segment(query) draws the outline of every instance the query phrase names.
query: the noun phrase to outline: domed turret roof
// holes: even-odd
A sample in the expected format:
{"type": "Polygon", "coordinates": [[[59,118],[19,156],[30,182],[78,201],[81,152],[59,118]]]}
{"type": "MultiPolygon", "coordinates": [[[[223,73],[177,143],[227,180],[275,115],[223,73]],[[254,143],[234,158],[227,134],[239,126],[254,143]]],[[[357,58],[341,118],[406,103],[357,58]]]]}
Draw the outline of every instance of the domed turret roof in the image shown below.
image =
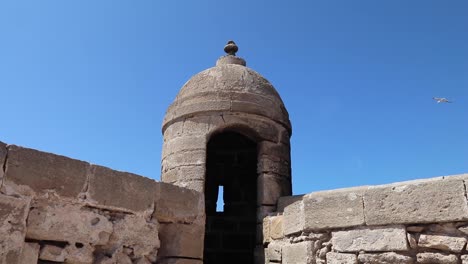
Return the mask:
{"type": "Polygon", "coordinates": [[[288,113],[278,93],[272,85],[263,77],[258,73],[247,67],[245,61],[241,58],[235,56],[238,47],[231,41],[226,45],[225,51],[229,54],[218,59],[216,66],[203,71],[192,77],[181,89],[172,105],[168,109],[163,124],[163,130],[174,121],[187,116],[191,116],[205,112],[233,112],[253,114],[265,117],[279,123],[291,131],[291,125],[289,119],[288,113]]]}

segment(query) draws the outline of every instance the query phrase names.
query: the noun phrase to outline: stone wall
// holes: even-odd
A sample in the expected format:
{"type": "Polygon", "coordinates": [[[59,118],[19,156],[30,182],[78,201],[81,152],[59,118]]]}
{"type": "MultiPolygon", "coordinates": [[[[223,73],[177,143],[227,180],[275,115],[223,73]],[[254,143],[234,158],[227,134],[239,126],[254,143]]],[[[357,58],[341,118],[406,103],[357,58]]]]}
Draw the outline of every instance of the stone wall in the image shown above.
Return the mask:
{"type": "Polygon", "coordinates": [[[263,219],[263,238],[266,263],[299,264],[355,264],[359,263],[374,264],[396,263],[403,264],[417,263],[446,264],[468,264],[468,252],[466,248],[468,233],[468,213],[466,185],[468,180],[468,174],[405,182],[387,185],[343,189],[313,193],[301,196],[283,197],[278,203],[278,212],[263,219]]]}
{"type": "Polygon", "coordinates": [[[108,264],[113,263],[201,264],[203,255],[204,218],[204,201],[200,193],[166,183],[162,183],[130,173],[121,172],[65,157],[11,145],[0,142],[0,264],[67,263],[85,264],[90,263],[108,264]]]}

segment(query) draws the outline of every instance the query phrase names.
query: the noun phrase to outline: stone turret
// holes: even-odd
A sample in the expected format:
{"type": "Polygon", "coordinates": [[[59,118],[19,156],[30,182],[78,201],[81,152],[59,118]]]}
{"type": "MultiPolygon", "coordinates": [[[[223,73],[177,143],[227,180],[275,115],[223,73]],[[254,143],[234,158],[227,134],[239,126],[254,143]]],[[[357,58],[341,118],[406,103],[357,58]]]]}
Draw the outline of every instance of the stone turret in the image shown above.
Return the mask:
{"type": "Polygon", "coordinates": [[[291,176],[290,147],[291,125],[288,114],[278,93],[272,85],[258,73],[246,66],[246,61],[235,55],[239,48],[233,41],[229,41],[224,50],[228,54],[219,58],[215,66],[193,76],[182,88],[165,115],[162,131],[164,136],[162,159],[162,181],[196,190],[205,194],[205,206],[207,221],[205,244],[205,263],[222,263],[221,258],[226,256],[226,252],[234,250],[238,255],[238,263],[249,263],[254,245],[260,245],[261,241],[255,241],[255,233],[261,233],[261,220],[266,213],[274,211],[279,197],[291,194],[291,176]],[[209,225],[214,221],[219,221],[224,226],[248,226],[243,230],[238,229],[233,235],[237,237],[233,240],[245,244],[245,248],[235,250],[231,248],[207,248],[210,239],[224,239],[229,232],[221,228],[223,235],[211,230],[209,225]],[[216,203],[222,187],[224,206],[216,203]],[[242,221],[248,225],[240,225],[242,221]]]}

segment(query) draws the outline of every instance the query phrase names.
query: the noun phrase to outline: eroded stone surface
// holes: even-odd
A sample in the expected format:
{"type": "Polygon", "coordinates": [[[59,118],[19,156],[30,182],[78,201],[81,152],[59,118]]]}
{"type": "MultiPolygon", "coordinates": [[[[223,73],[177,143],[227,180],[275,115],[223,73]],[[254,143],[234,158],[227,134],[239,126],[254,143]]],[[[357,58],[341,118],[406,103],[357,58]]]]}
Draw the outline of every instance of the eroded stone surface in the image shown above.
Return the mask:
{"type": "Polygon", "coordinates": [[[304,228],[304,205],[302,200],[299,200],[287,206],[284,210],[284,215],[283,213],[284,219],[283,218],[284,229],[284,233],[286,236],[301,232],[304,228]]]}
{"type": "Polygon", "coordinates": [[[353,188],[340,190],[319,192],[305,195],[303,199],[304,203],[305,223],[304,229],[308,230],[315,230],[347,227],[363,225],[365,223],[364,216],[364,210],[362,198],[365,187],[361,188],[353,188]]]}
{"type": "Polygon", "coordinates": [[[92,172],[90,176],[87,196],[87,200],[98,204],[101,206],[107,206],[126,209],[137,212],[140,211],[152,211],[154,200],[156,193],[157,183],[153,180],[137,175],[129,173],[112,170],[103,166],[92,165],[92,172]]]}
{"type": "Polygon", "coordinates": [[[468,209],[465,196],[465,188],[462,180],[457,180],[446,179],[442,180],[428,180],[372,187],[366,192],[364,196],[366,220],[367,225],[383,225],[390,224],[443,222],[452,221],[458,221],[468,219],[468,209]]]}
{"type": "Polygon", "coordinates": [[[201,224],[185,224],[171,223],[165,224],[161,224],[160,232],[161,246],[158,257],[177,257],[192,258],[203,259],[204,226],[201,224]]]}
{"type": "Polygon", "coordinates": [[[281,262],[282,256],[282,248],[283,244],[281,243],[270,243],[267,248],[266,251],[266,256],[268,261],[279,262],[281,262]]]}
{"type": "Polygon", "coordinates": [[[64,202],[45,200],[35,201],[29,214],[28,221],[27,237],[31,239],[42,240],[70,242],[91,243],[95,245],[103,245],[107,243],[109,238],[113,231],[113,225],[106,217],[80,204],[73,204],[64,202]]]}
{"type": "Polygon", "coordinates": [[[306,241],[298,243],[285,245],[282,250],[282,254],[283,264],[314,264],[314,258],[312,253],[314,248],[313,242],[309,241],[306,241]]]}
{"type": "Polygon", "coordinates": [[[25,243],[21,254],[20,261],[17,263],[22,264],[37,264],[39,255],[39,251],[40,247],[39,244],[35,243],[25,243]]]}
{"type": "Polygon", "coordinates": [[[461,252],[465,246],[467,242],[466,238],[462,237],[455,237],[439,235],[421,234],[418,241],[418,246],[423,247],[444,250],[454,252],[461,252]]]}
{"type": "Polygon", "coordinates": [[[55,192],[58,196],[76,198],[85,185],[87,178],[88,163],[49,153],[41,152],[36,150],[24,148],[13,145],[9,147],[4,184],[15,190],[6,188],[7,192],[16,192],[25,195],[34,195],[34,193],[42,193],[48,191],[55,192]]]}
{"type": "Polygon", "coordinates": [[[429,252],[424,252],[426,253],[418,253],[417,256],[417,263],[428,264],[457,264],[458,262],[458,258],[456,255],[450,254],[433,253],[429,252]]]}
{"type": "Polygon", "coordinates": [[[64,262],[67,254],[65,249],[61,247],[53,245],[45,245],[41,247],[41,248],[39,256],[39,259],[42,260],[57,262],[64,262]]]}
{"type": "Polygon", "coordinates": [[[413,264],[414,260],[409,256],[404,255],[393,252],[385,252],[387,253],[374,254],[360,253],[358,257],[359,262],[365,264],[397,264],[395,263],[402,264],[413,264]]]}
{"type": "Polygon", "coordinates": [[[408,249],[406,238],[406,232],[404,226],[395,226],[391,227],[374,227],[354,229],[354,230],[332,232],[332,239],[333,249],[340,252],[378,251],[403,251],[408,249]]]}
{"type": "Polygon", "coordinates": [[[258,186],[257,201],[257,205],[276,205],[279,197],[291,194],[291,185],[288,178],[274,175],[272,174],[265,174],[263,173],[258,176],[257,181],[258,186]]]}
{"type": "Polygon", "coordinates": [[[358,264],[356,255],[347,253],[340,253],[332,252],[328,252],[326,255],[327,264],[358,264]]]}
{"type": "Polygon", "coordinates": [[[21,252],[24,246],[26,227],[26,220],[29,208],[30,201],[27,199],[14,198],[0,194],[0,263],[17,264],[21,264],[21,252]]]}

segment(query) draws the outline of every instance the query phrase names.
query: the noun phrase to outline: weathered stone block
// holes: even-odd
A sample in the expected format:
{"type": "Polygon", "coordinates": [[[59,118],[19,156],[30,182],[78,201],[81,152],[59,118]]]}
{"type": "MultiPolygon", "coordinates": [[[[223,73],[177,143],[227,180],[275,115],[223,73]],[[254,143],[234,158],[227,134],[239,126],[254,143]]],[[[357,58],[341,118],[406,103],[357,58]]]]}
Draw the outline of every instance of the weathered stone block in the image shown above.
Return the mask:
{"type": "Polygon", "coordinates": [[[258,193],[257,194],[257,205],[276,205],[279,197],[289,195],[291,194],[291,186],[290,179],[284,177],[278,176],[271,174],[260,174],[257,178],[258,193]]]}
{"type": "Polygon", "coordinates": [[[182,187],[183,188],[192,190],[200,193],[204,193],[205,183],[205,181],[203,180],[183,180],[179,181],[175,181],[173,184],[176,186],[182,187]]]}
{"type": "Polygon", "coordinates": [[[468,255],[461,255],[462,264],[468,264],[468,255]]]}
{"type": "Polygon", "coordinates": [[[262,223],[264,218],[270,215],[271,214],[276,214],[276,206],[272,205],[271,206],[267,205],[262,205],[257,208],[257,223],[262,223]]]}
{"type": "Polygon", "coordinates": [[[21,253],[20,261],[17,263],[22,264],[37,264],[38,262],[40,245],[36,243],[25,243],[23,249],[21,253]]]}
{"type": "Polygon", "coordinates": [[[206,149],[204,150],[197,150],[182,152],[174,153],[167,156],[163,158],[162,163],[162,172],[164,173],[174,168],[181,166],[204,166],[206,163],[206,149]]]}
{"type": "Polygon", "coordinates": [[[160,231],[161,247],[158,254],[158,257],[178,257],[202,259],[203,257],[204,229],[203,224],[186,224],[170,223],[168,224],[161,224],[160,231]]]}
{"type": "Polygon", "coordinates": [[[304,195],[295,195],[291,196],[285,196],[281,197],[278,199],[277,208],[277,212],[284,212],[285,207],[289,206],[289,205],[294,203],[298,201],[303,199],[304,195]]]}
{"type": "Polygon", "coordinates": [[[93,247],[89,244],[82,244],[81,246],[77,247],[75,242],[75,244],[71,244],[66,247],[65,250],[66,252],[65,263],[82,264],[93,264],[94,260],[93,251],[94,251],[94,247],[93,247]]]}
{"type": "Polygon", "coordinates": [[[261,156],[258,161],[257,171],[259,174],[262,173],[270,173],[280,175],[284,177],[289,178],[290,176],[290,166],[289,162],[282,160],[275,160],[271,157],[267,156],[261,156]]]}
{"type": "Polygon", "coordinates": [[[22,264],[21,259],[21,252],[24,246],[26,227],[26,220],[28,213],[30,201],[29,199],[14,198],[0,194],[0,263],[17,264],[22,264]]]}
{"type": "Polygon", "coordinates": [[[270,120],[253,115],[245,114],[247,113],[243,113],[239,115],[223,115],[224,119],[225,125],[238,125],[248,127],[254,131],[263,140],[274,142],[277,142],[279,138],[279,128],[281,127],[274,122],[270,120]]]}
{"type": "Polygon", "coordinates": [[[417,263],[428,264],[457,264],[458,262],[458,258],[456,255],[426,252],[424,253],[418,253],[417,256],[417,263]]]}
{"type": "Polygon", "coordinates": [[[327,264],[358,264],[356,255],[347,253],[328,252],[326,255],[327,264]]]}
{"type": "Polygon", "coordinates": [[[299,233],[304,230],[304,218],[305,220],[304,211],[304,204],[302,200],[299,200],[287,206],[284,210],[284,214],[283,225],[284,233],[286,236],[294,234],[299,233]]]}
{"type": "Polygon", "coordinates": [[[395,226],[391,227],[374,227],[354,229],[354,230],[332,232],[332,238],[333,250],[341,252],[377,251],[403,251],[408,249],[406,237],[406,232],[404,226],[395,226]]]}
{"type": "Polygon", "coordinates": [[[464,185],[462,180],[430,180],[371,187],[365,192],[364,200],[366,219],[366,225],[380,225],[406,223],[423,223],[438,222],[459,221],[468,219],[468,207],[466,202],[464,185]]]}
{"type": "Polygon", "coordinates": [[[349,227],[362,225],[365,223],[364,216],[364,210],[362,196],[365,188],[352,188],[340,190],[319,192],[305,195],[303,199],[304,204],[305,224],[304,226],[306,230],[316,230],[349,227]]]}
{"type": "Polygon", "coordinates": [[[373,254],[361,253],[359,254],[358,259],[360,263],[369,264],[397,264],[395,263],[402,264],[413,264],[414,262],[413,258],[409,256],[404,255],[393,252],[385,252],[387,253],[373,254]]]}
{"type": "Polygon", "coordinates": [[[310,241],[305,241],[298,243],[292,244],[288,244],[283,247],[282,264],[313,264],[315,259],[313,255],[314,244],[310,241]]]}
{"type": "Polygon", "coordinates": [[[28,222],[27,237],[30,239],[56,241],[70,242],[91,243],[97,245],[103,245],[107,243],[109,238],[113,231],[113,225],[106,217],[83,206],[78,204],[70,204],[62,202],[57,202],[49,201],[44,199],[34,202],[28,218],[28,222]]]}
{"type": "Polygon", "coordinates": [[[181,166],[173,168],[167,171],[162,174],[161,178],[163,182],[172,183],[174,183],[178,181],[185,181],[204,180],[205,176],[205,166],[201,165],[190,165],[188,166],[181,166]]]}
{"type": "Polygon", "coordinates": [[[84,187],[87,180],[87,171],[89,164],[84,162],[53,154],[42,152],[36,150],[24,148],[13,145],[9,146],[8,159],[6,165],[5,180],[4,184],[9,185],[14,191],[7,190],[7,192],[17,192],[26,195],[31,195],[35,192],[40,193],[47,191],[53,191],[57,194],[63,197],[77,197],[84,187]]]}
{"type": "Polygon", "coordinates": [[[160,222],[167,223],[171,222],[172,223],[176,222],[183,223],[190,223],[194,221],[198,218],[203,217],[204,213],[204,197],[202,193],[192,190],[165,183],[158,183],[158,190],[156,194],[155,205],[153,216],[155,218],[160,222]]]}
{"type": "Polygon", "coordinates": [[[264,218],[263,228],[264,242],[266,238],[268,242],[272,240],[278,240],[283,238],[284,237],[283,220],[283,216],[272,216],[264,218]]]}
{"type": "Polygon", "coordinates": [[[192,136],[186,136],[173,138],[168,140],[164,142],[162,153],[163,158],[175,153],[177,153],[198,150],[202,150],[206,149],[207,140],[206,139],[206,135],[194,135],[192,136]]]}
{"type": "Polygon", "coordinates": [[[266,256],[268,261],[279,262],[281,262],[282,258],[282,248],[284,244],[282,243],[276,243],[275,242],[268,244],[266,251],[266,256]]]}
{"type": "Polygon", "coordinates": [[[121,208],[135,212],[144,211],[152,211],[154,200],[156,193],[157,183],[153,180],[137,175],[129,173],[112,170],[103,166],[92,165],[92,172],[90,176],[87,197],[87,201],[93,203],[97,204],[101,207],[106,206],[113,208],[121,208]]]}
{"type": "Polygon", "coordinates": [[[258,145],[258,156],[264,156],[271,157],[272,160],[279,160],[290,161],[290,146],[286,144],[280,143],[276,143],[269,141],[261,141],[258,145]]]}
{"type": "Polygon", "coordinates": [[[147,222],[143,217],[135,215],[125,215],[124,219],[115,220],[114,226],[114,230],[108,244],[102,248],[110,251],[117,248],[127,248],[131,249],[132,254],[135,258],[146,257],[151,259],[156,257],[161,244],[159,234],[158,235],[159,224],[154,222],[147,222]]]}
{"type": "Polygon", "coordinates": [[[467,239],[464,237],[455,237],[439,235],[421,234],[418,241],[418,246],[421,247],[437,249],[460,253],[462,251],[467,243],[467,239]]]}
{"type": "Polygon", "coordinates": [[[43,245],[40,251],[39,258],[41,260],[43,260],[55,262],[64,262],[67,254],[64,248],[53,245],[43,245]]]}

